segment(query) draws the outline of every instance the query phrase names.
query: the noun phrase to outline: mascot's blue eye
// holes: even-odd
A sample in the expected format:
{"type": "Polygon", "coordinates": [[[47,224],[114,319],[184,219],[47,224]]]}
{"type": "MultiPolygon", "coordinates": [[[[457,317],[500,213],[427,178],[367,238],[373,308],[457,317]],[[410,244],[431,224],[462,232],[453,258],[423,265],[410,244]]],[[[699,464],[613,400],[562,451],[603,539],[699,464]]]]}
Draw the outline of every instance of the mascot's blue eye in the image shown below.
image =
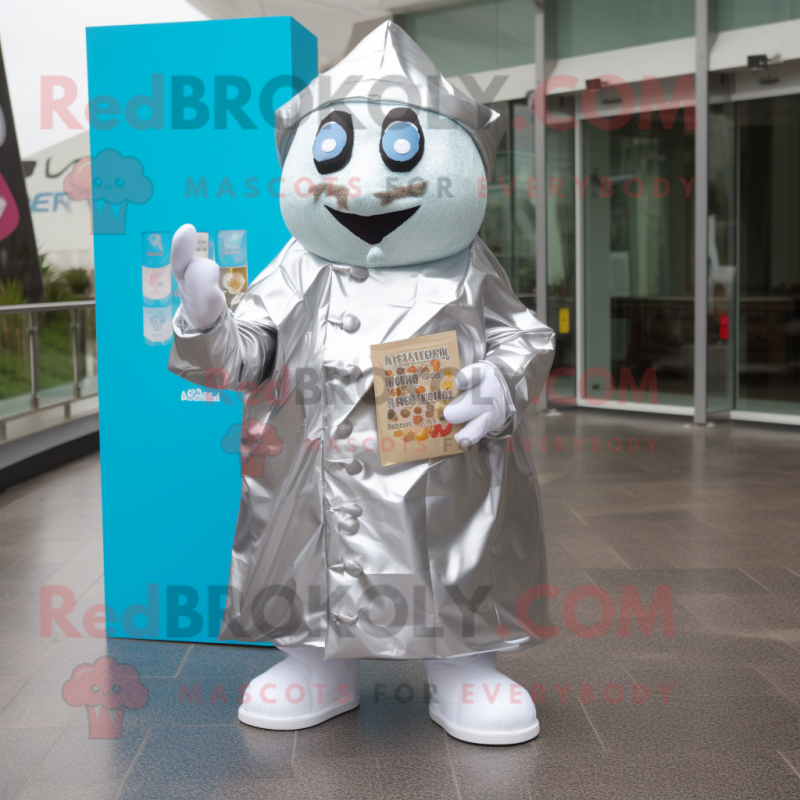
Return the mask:
{"type": "Polygon", "coordinates": [[[393,160],[403,162],[411,160],[419,152],[420,142],[419,130],[410,122],[398,121],[393,123],[387,128],[382,137],[382,145],[387,157],[393,160]]]}
{"type": "Polygon", "coordinates": [[[392,109],[384,119],[380,144],[380,154],[385,165],[394,172],[410,172],[420,161],[424,152],[424,137],[419,120],[415,112],[410,107],[392,109]]]}
{"type": "Polygon", "coordinates": [[[124,185],[125,181],[121,178],[117,178],[115,181],[115,186],[119,188],[120,188],[124,185]]]}
{"type": "Polygon", "coordinates": [[[102,184],[102,180],[99,178],[95,178],[92,182],[94,187],[100,187],[102,184]]]}
{"type": "Polygon", "coordinates": [[[316,160],[321,162],[334,158],[342,152],[347,142],[347,135],[343,127],[335,122],[330,122],[323,126],[319,132],[313,146],[313,155],[316,160]]]}
{"type": "Polygon", "coordinates": [[[339,170],[349,162],[352,153],[353,143],[353,131],[352,120],[349,114],[339,111],[334,111],[324,119],[319,129],[312,148],[312,153],[316,168],[322,174],[330,174],[339,170]]]}

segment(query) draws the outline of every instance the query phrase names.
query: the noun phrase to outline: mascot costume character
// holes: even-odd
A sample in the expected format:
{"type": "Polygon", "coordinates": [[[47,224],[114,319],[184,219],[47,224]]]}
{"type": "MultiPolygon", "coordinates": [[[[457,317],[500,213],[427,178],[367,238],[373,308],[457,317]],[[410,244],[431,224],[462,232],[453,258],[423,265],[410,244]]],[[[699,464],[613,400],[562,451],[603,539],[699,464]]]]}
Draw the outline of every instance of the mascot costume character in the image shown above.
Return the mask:
{"type": "MultiPolygon", "coordinates": [[[[487,186],[502,131],[500,115],[455,89],[400,27],[388,22],[373,30],[339,65],[319,77],[276,112],[277,147],[282,168],[282,216],[293,237],[253,283],[233,314],[226,306],[215,262],[195,256],[196,229],[184,224],[173,237],[172,264],[181,294],[169,367],[176,374],[200,385],[244,392],[241,500],[231,559],[228,595],[220,639],[274,643],[287,658],[251,681],[238,717],[245,724],[278,731],[314,726],[358,706],[357,677],[361,659],[422,659],[431,689],[429,715],[452,736],[471,743],[504,745],[528,741],[540,732],[534,704],[527,692],[495,669],[496,654],[538,643],[549,621],[547,603],[539,588],[547,583],[540,496],[523,415],[544,386],[554,354],[554,335],[515,295],[503,269],[477,235],[485,213],[487,186]],[[444,333],[455,334],[462,370],[453,373],[455,400],[435,410],[440,436],[453,428],[457,453],[384,465],[380,453],[409,439],[381,440],[375,393],[384,394],[384,376],[373,369],[371,346],[444,333]]],[[[441,362],[425,365],[432,375],[441,362]]]]}

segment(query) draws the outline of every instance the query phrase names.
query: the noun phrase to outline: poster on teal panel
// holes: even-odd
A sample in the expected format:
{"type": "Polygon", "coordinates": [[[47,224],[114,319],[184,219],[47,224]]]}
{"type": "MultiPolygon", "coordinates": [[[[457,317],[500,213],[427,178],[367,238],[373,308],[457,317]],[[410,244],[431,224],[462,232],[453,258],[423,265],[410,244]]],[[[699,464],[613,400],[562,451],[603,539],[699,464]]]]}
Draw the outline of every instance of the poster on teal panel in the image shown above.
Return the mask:
{"type": "Polygon", "coordinates": [[[241,394],[203,390],[167,371],[172,336],[171,320],[179,301],[169,259],[172,232],[185,222],[197,227],[199,254],[217,261],[227,304],[234,309],[246,289],[289,239],[279,208],[280,169],[274,141],[274,111],[317,75],[317,39],[288,16],[170,24],[91,28],[87,30],[92,168],[85,172],[93,210],[107,634],[112,637],[214,642],[219,632],[240,494],[241,394]]]}

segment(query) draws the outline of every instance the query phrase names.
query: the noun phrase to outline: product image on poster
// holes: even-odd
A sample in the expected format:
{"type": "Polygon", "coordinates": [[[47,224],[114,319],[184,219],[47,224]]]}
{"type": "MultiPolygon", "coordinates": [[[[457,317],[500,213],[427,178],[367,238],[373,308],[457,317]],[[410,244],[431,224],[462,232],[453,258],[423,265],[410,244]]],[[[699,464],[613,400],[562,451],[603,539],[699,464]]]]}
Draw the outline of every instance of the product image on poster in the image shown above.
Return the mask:
{"type": "Polygon", "coordinates": [[[217,234],[217,262],[220,268],[220,287],[225,295],[226,302],[229,308],[235,308],[241,300],[248,285],[247,264],[247,230],[219,230],[217,234]]]}
{"type": "Polygon", "coordinates": [[[171,232],[145,232],[142,236],[142,292],[145,305],[152,304],[157,301],[156,305],[162,305],[164,301],[170,298],[172,287],[172,280],[169,259],[169,253],[171,241],[171,232]]]}
{"type": "Polygon", "coordinates": [[[460,366],[456,332],[445,332],[371,346],[372,361],[376,382],[375,394],[382,467],[467,452],[455,441],[455,434],[464,426],[451,424],[445,417],[445,408],[457,395],[456,379],[460,366]],[[383,386],[379,388],[380,375],[383,375],[383,386]]]}
{"type": "Polygon", "coordinates": [[[198,231],[197,236],[197,245],[195,253],[196,257],[208,258],[213,260],[213,244],[210,240],[210,236],[209,232],[198,231]]]}
{"type": "Polygon", "coordinates": [[[160,306],[143,306],[144,324],[144,335],[146,344],[152,346],[167,345],[171,343],[173,334],[172,327],[172,314],[171,305],[167,299],[167,304],[160,306]]]}

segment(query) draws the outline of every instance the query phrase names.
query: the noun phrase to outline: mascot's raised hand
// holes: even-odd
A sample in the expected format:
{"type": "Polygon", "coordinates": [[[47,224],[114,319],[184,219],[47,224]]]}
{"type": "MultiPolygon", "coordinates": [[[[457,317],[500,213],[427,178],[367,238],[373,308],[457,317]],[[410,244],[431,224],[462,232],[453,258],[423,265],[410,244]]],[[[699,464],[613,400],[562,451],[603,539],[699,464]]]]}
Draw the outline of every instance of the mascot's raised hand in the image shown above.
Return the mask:
{"type": "Polygon", "coordinates": [[[171,248],[171,264],[179,289],[184,317],[191,326],[199,330],[207,329],[215,323],[226,307],[224,294],[219,287],[219,267],[215,262],[208,259],[195,257],[197,242],[197,232],[192,224],[183,224],[174,235],[171,248]]]}

